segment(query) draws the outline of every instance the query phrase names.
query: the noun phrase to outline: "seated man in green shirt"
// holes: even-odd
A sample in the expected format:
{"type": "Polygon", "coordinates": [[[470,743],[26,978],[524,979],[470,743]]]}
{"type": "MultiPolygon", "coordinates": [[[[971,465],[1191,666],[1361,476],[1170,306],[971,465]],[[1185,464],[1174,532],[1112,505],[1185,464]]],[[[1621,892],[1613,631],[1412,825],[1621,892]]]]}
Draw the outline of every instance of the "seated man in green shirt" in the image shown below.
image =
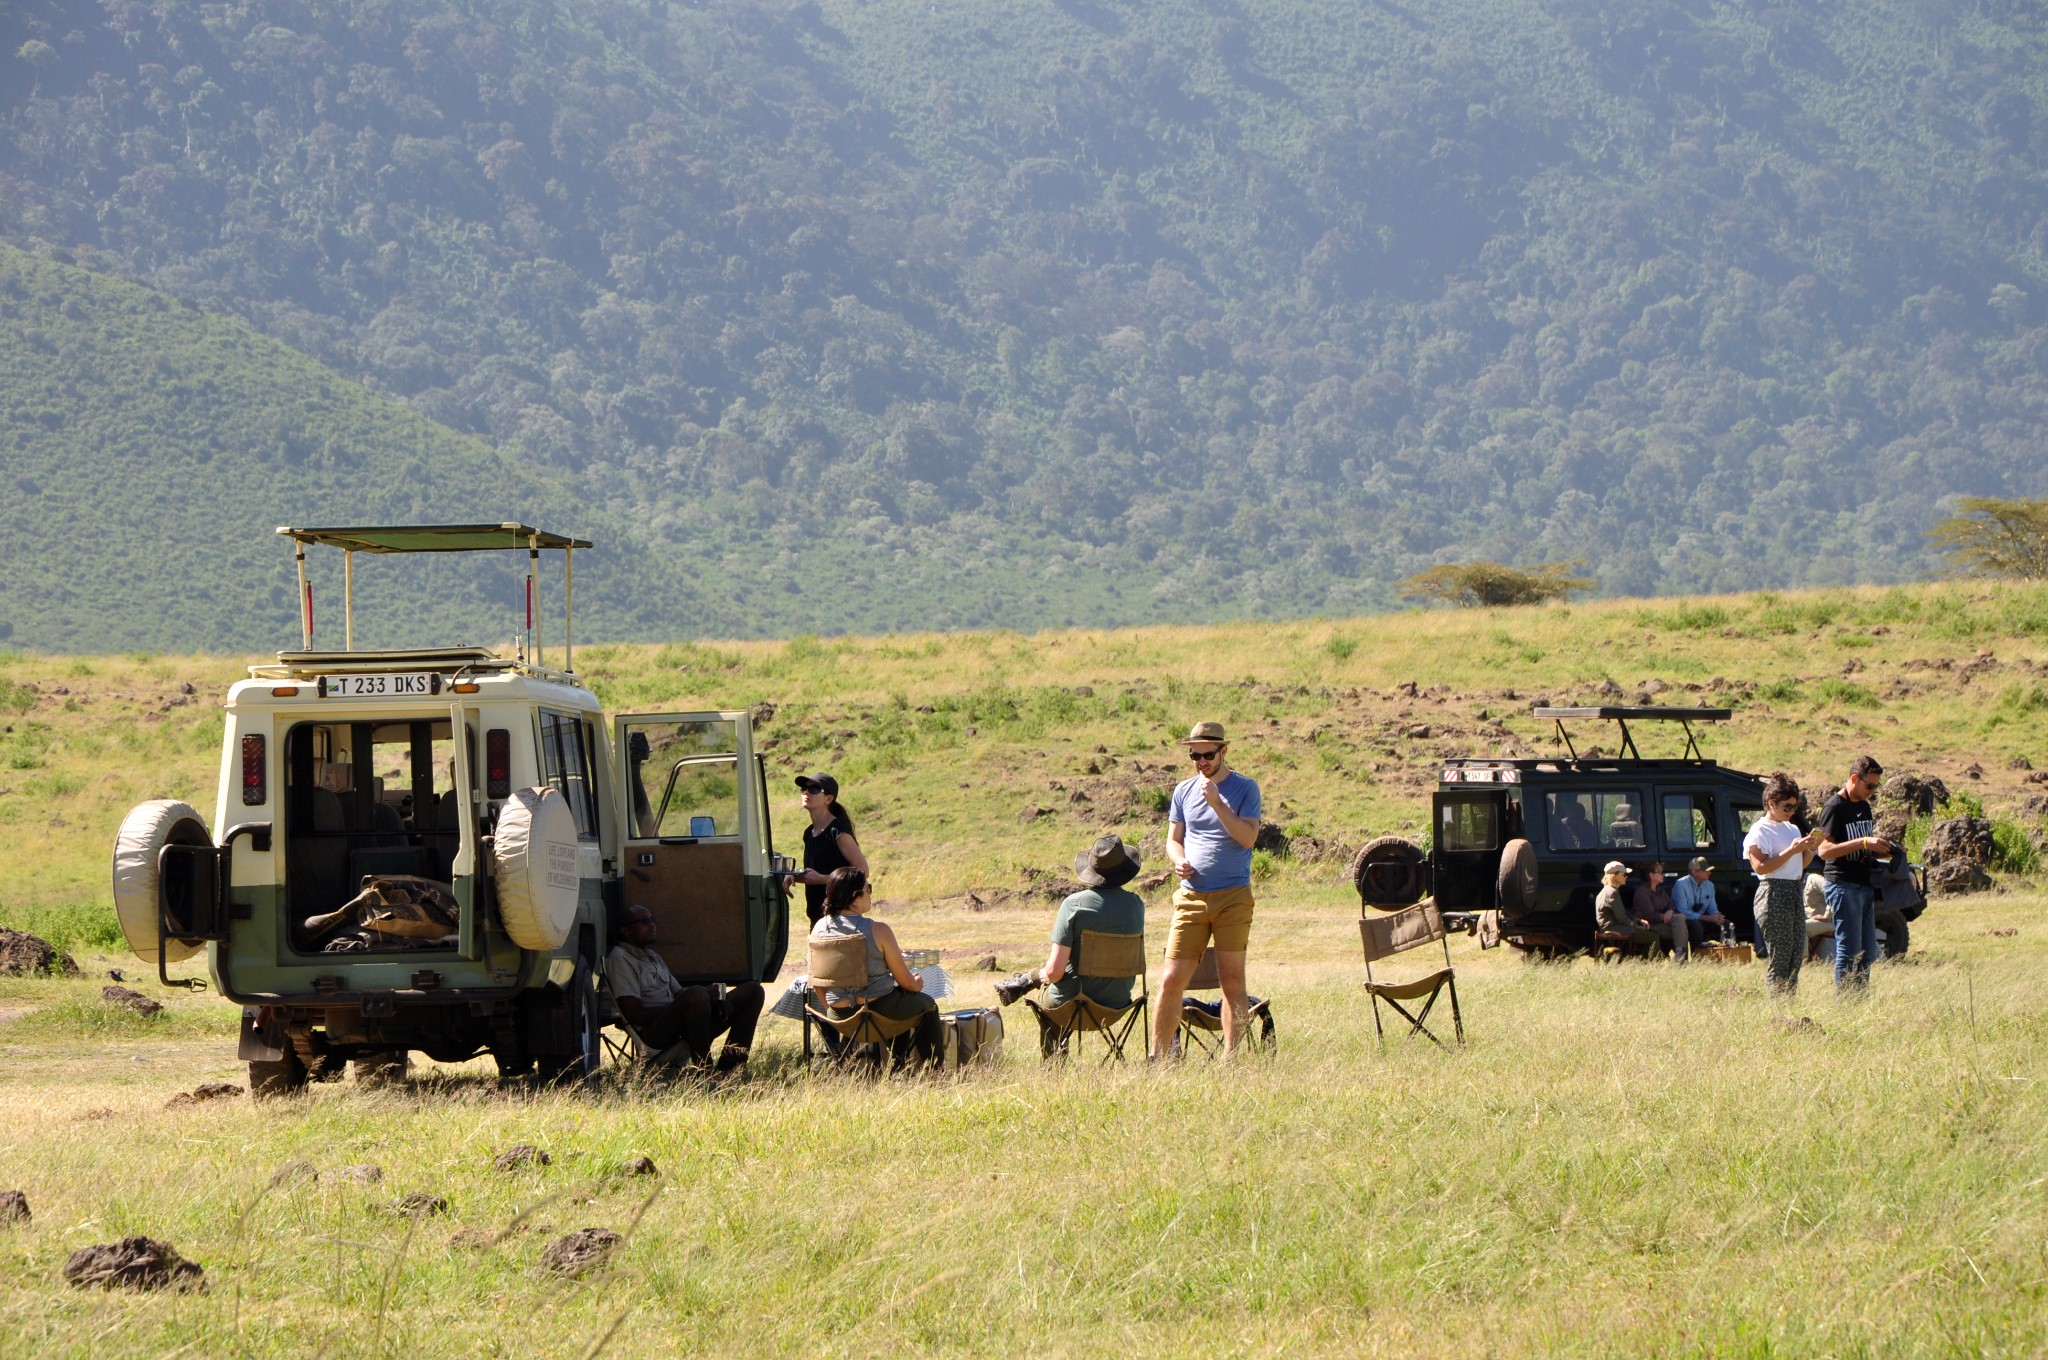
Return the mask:
{"type": "MultiPolygon", "coordinates": [[[[1131,1005],[1134,977],[1080,979],[1076,968],[1083,930],[1122,935],[1143,935],[1145,906],[1141,897],[1124,886],[1136,877],[1141,867],[1136,851],[1111,834],[1076,856],[1076,876],[1084,889],[1066,898],[1060,906],[1050,936],[1051,948],[1043,968],[1014,975],[995,984],[998,997],[1006,1007],[1040,986],[1047,988],[1043,1004],[1049,1008],[1061,1006],[1082,992],[1103,1006],[1120,1010],[1131,1005]]],[[[1058,1049],[1058,1033],[1041,1018],[1041,1051],[1049,1056],[1058,1049]]]]}

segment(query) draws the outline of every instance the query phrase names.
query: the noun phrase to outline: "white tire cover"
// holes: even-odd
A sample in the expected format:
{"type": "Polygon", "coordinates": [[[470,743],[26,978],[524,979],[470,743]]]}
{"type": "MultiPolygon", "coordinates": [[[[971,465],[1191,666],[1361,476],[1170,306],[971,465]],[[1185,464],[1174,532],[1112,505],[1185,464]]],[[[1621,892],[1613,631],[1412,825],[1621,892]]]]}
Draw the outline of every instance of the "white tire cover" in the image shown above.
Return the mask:
{"type": "Polygon", "coordinates": [[[577,918],[579,839],[575,820],[565,798],[553,787],[519,789],[501,807],[492,844],[492,867],[501,916],[508,935],[523,949],[547,952],[561,947],[577,918]]]}
{"type": "MultiPolygon", "coordinates": [[[[159,855],[167,844],[211,845],[211,837],[199,812],[182,801],[161,799],[140,803],[126,815],[117,833],[112,868],[113,897],[119,925],[133,953],[146,964],[157,961],[159,855]]],[[[193,956],[202,946],[164,940],[164,959],[175,963],[193,956]]]]}

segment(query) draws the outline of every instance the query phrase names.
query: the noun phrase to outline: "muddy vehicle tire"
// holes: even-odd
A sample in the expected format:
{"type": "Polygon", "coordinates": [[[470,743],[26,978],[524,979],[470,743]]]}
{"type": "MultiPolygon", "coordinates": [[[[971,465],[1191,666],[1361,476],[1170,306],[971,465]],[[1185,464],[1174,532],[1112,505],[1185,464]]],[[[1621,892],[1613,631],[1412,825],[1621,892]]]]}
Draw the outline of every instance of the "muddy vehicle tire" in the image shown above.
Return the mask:
{"type": "Polygon", "coordinates": [[[248,1066],[248,1081],[251,1097],[258,1099],[287,1096],[299,1092],[307,1085],[309,1078],[306,1067],[295,1051],[287,1047],[282,1058],[275,1061],[249,1061],[248,1066]]]}
{"type": "Polygon", "coordinates": [[[1515,914],[1535,910],[1539,884],[1537,860],[1532,844],[1528,840],[1517,838],[1508,842],[1502,850],[1496,885],[1498,909],[1515,914]]]}
{"type": "Polygon", "coordinates": [[[578,958],[574,972],[551,1016],[556,1046],[536,1056],[538,1080],[549,1085],[574,1083],[595,1074],[601,1064],[602,1046],[594,974],[587,960],[578,958]]]}
{"type": "Polygon", "coordinates": [[[1426,856],[1413,841],[1401,836],[1382,836],[1366,844],[1353,859],[1350,876],[1363,902],[1374,908],[1392,910],[1414,905],[1423,895],[1426,878],[1426,856]]]}

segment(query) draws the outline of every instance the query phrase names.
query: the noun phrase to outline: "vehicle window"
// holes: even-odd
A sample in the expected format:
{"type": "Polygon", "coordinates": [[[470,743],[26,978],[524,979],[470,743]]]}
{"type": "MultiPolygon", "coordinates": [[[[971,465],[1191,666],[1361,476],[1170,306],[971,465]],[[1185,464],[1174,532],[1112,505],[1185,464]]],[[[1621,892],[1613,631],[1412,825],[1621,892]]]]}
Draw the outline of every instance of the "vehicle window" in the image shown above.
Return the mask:
{"type": "Polygon", "coordinates": [[[1566,791],[1547,793],[1548,843],[1552,850],[1637,849],[1645,847],[1639,794],[1629,791],[1566,791]]]}
{"type": "Polygon", "coordinates": [[[1733,808],[1738,826],[1745,836],[1764,815],[1764,808],[1759,805],[1736,803],[1733,808]]]}
{"type": "Polygon", "coordinates": [[[1446,851],[1492,850],[1498,847],[1498,807],[1492,800],[1469,802],[1446,802],[1442,804],[1437,838],[1439,847],[1446,851]]]}
{"type": "Polygon", "coordinates": [[[453,805],[453,750],[448,719],[363,723],[301,723],[288,731],[284,764],[288,818],[298,823],[295,830],[389,836],[404,833],[424,834],[443,830],[444,804],[453,805]]]}
{"type": "Polygon", "coordinates": [[[635,834],[641,837],[696,838],[739,835],[739,790],[736,724],[723,719],[685,722],[625,723],[624,764],[635,834]]]}
{"type": "Polygon", "coordinates": [[[543,709],[540,716],[543,778],[566,797],[578,825],[580,839],[595,839],[599,833],[597,802],[594,796],[590,742],[591,733],[588,721],[576,715],[543,709]]]}
{"type": "Polygon", "coordinates": [[[1669,849],[1711,849],[1715,843],[1713,798],[1706,793],[1665,794],[1662,800],[1665,845],[1669,849]]]}

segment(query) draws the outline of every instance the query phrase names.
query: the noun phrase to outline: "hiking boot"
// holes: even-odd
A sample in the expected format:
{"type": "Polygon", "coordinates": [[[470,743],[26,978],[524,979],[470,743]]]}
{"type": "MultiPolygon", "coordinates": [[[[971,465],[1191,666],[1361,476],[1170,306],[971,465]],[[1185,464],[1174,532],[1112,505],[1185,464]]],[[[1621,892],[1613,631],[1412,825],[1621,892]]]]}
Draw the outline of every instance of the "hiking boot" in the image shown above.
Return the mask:
{"type": "Polygon", "coordinates": [[[1013,1004],[1028,993],[1038,988],[1041,984],[1038,973],[1026,971],[1015,974],[995,982],[995,990],[1000,1002],[1004,1007],[1013,1004]]]}

